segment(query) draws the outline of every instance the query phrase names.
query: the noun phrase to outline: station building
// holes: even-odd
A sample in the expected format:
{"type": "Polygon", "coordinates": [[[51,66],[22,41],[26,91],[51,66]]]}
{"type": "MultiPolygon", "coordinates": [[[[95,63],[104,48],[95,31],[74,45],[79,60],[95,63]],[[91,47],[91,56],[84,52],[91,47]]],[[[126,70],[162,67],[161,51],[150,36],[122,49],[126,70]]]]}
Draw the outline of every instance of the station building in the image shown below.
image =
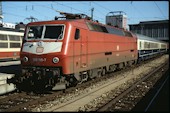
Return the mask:
{"type": "Polygon", "coordinates": [[[161,20],[157,21],[145,21],[141,22],[138,24],[133,24],[129,25],[129,30],[135,33],[141,34],[144,35],[160,40],[164,41],[169,42],[169,20],[161,20]]]}

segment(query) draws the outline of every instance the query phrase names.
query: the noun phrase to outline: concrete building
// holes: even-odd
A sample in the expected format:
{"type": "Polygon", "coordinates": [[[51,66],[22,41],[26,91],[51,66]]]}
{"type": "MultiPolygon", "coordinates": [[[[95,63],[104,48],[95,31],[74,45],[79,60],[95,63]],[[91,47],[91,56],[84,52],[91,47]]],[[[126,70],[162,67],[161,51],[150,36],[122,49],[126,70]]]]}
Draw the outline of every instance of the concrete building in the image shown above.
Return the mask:
{"type": "Polygon", "coordinates": [[[129,25],[129,30],[133,32],[141,34],[157,39],[168,42],[169,40],[169,20],[161,20],[159,21],[145,21],[141,22],[138,24],[133,24],[129,25]]]}
{"type": "Polygon", "coordinates": [[[125,12],[121,11],[115,11],[113,12],[109,12],[106,17],[106,24],[109,25],[114,26],[120,28],[127,29],[127,17],[125,12]]]}

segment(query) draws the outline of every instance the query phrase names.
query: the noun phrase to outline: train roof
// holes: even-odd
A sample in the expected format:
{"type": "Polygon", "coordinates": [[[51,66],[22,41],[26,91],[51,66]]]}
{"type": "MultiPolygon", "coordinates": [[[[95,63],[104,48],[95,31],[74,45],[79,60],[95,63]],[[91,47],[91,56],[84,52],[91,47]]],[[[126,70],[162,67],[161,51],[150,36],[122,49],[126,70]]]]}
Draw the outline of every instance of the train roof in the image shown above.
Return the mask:
{"type": "Polygon", "coordinates": [[[69,22],[75,22],[84,23],[86,24],[88,29],[92,31],[96,31],[105,33],[109,33],[111,34],[123,36],[134,37],[134,35],[130,32],[132,31],[128,31],[124,29],[113,26],[108,25],[97,22],[99,21],[94,21],[86,19],[67,19],[65,20],[55,20],[41,21],[28,23],[27,25],[37,25],[44,24],[42,25],[51,24],[61,24],[59,23],[63,24],[69,22]]]}
{"type": "Polygon", "coordinates": [[[2,31],[6,31],[19,32],[24,32],[24,30],[14,29],[10,28],[0,27],[0,30],[2,31]]]}
{"type": "MultiPolygon", "coordinates": [[[[116,29],[127,31],[125,30],[124,29],[113,26],[108,25],[97,22],[99,21],[94,21],[86,19],[68,19],[64,20],[55,20],[41,21],[28,23],[28,25],[32,24],[30,25],[37,24],[43,24],[48,23],[49,24],[57,22],[57,23],[60,22],[58,23],[62,22],[60,23],[65,22],[88,22],[96,24],[103,26],[105,26],[106,28],[106,26],[115,28],[116,29]]],[[[128,31],[126,32],[131,32],[129,31],[128,31]]]]}
{"type": "Polygon", "coordinates": [[[97,22],[99,21],[94,21],[92,18],[85,14],[76,14],[65,12],[60,11],[56,10],[58,12],[62,15],[64,16],[60,17],[57,17],[56,15],[55,20],[44,21],[34,22],[27,24],[28,25],[46,24],[64,23],[69,22],[82,22],[86,23],[87,26],[89,30],[94,31],[102,32],[107,33],[119,35],[123,36],[134,37],[134,36],[131,32],[124,29],[118,28],[117,27],[104,24],[97,22]],[[62,18],[60,21],[59,18],[62,18]],[[110,27],[112,28],[109,28],[110,27]]]}
{"type": "Polygon", "coordinates": [[[51,24],[56,22],[56,23],[60,22],[58,23],[62,22],[61,23],[75,21],[81,21],[85,19],[68,19],[66,20],[53,20],[43,21],[31,22],[26,25],[30,25],[31,23],[31,25],[36,24],[47,24],[45,23],[51,24]]]}
{"type": "Polygon", "coordinates": [[[137,39],[145,40],[157,42],[166,43],[166,42],[156,39],[143,35],[142,34],[134,33],[137,37],[137,39]]]}

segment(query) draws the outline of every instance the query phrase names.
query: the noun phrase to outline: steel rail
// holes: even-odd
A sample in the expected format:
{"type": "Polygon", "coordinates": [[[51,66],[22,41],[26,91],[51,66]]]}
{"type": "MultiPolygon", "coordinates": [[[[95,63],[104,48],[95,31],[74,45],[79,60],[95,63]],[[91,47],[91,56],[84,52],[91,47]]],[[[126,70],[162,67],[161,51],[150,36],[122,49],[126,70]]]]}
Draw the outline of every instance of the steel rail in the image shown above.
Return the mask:
{"type": "Polygon", "coordinates": [[[160,92],[163,87],[169,78],[169,76],[168,76],[163,83],[160,88],[159,88],[154,96],[147,107],[146,106],[145,112],[147,112],[150,107],[153,103],[153,102],[157,96],[160,92]]]}
{"type": "Polygon", "coordinates": [[[159,71],[161,71],[159,70],[168,64],[166,61],[165,63],[159,66],[158,68],[154,69],[152,70],[154,71],[152,71],[145,76],[139,81],[138,81],[132,86],[126,90],[121,94],[115,98],[111,100],[107,103],[96,110],[97,111],[101,112],[102,111],[107,111],[108,109],[109,108],[114,104],[120,99],[124,97],[125,95],[131,91],[140,83],[145,80],[152,75],[158,72],[159,71]]]}
{"type": "Polygon", "coordinates": [[[0,103],[2,103],[6,101],[14,100],[14,99],[22,97],[26,95],[26,93],[24,92],[22,93],[21,93],[14,95],[13,94],[4,98],[0,99],[0,103]]]}
{"type": "Polygon", "coordinates": [[[40,103],[50,99],[52,100],[53,99],[58,95],[62,93],[62,91],[58,91],[60,92],[54,93],[48,96],[44,96],[40,98],[30,101],[26,103],[20,104],[16,106],[14,106],[10,108],[5,110],[4,112],[12,112],[16,111],[14,112],[24,111],[28,111],[27,108],[28,106],[40,103]]]}

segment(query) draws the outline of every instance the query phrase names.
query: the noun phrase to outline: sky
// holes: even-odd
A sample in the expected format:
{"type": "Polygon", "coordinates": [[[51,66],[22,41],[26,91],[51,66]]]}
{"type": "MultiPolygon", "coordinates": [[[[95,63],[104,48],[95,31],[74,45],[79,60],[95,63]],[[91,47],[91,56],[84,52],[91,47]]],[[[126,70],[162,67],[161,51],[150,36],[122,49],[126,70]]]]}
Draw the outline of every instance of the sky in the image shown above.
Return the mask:
{"type": "Polygon", "coordinates": [[[27,18],[34,17],[38,21],[50,20],[54,20],[55,16],[62,16],[55,10],[71,13],[83,13],[89,16],[91,16],[91,9],[94,8],[93,15],[93,20],[97,20],[101,23],[105,24],[105,19],[109,12],[118,11],[124,11],[127,17],[127,24],[137,24],[142,21],[146,21],[165,20],[169,20],[169,2],[167,1],[2,1],[2,6],[3,22],[12,23],[17,23],[22,22],[25,24],[29,23],[31,21],[27,18]]]}

